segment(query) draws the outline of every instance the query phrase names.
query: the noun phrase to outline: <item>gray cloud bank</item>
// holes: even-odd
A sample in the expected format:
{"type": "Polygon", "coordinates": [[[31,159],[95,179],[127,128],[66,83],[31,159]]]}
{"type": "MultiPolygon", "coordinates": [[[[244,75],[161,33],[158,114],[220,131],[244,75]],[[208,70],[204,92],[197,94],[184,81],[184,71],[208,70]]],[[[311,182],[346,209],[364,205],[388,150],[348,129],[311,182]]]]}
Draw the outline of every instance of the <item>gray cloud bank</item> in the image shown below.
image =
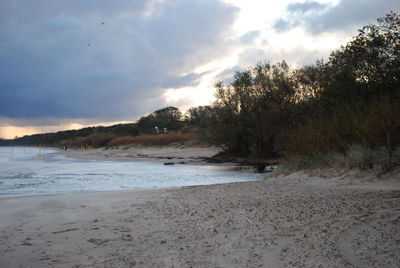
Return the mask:
{"type": "Polygon", "coordinates": [[[333,6],[326,4],[322,4],[316,1],[308,1],[288,4],[286,11],[287,11],[286,17],[279,20],[275,23],[274,28],[278,31],[287,31],[295,27],[304,27],[310,32],[314,34],[319,34],[323,32],[340,30],[345,31],[352,30],[356,27],[361,27],[368,23],[373,23],[377,18],[382,17],[391,11],[399,12],[400,8],[399,0],[341,0],[337,5],[333,6]]]}
{"type": "Polygon", "coordinates": [[[142,1],[119,0],[115,1],[99,0],[79,1],[75,0],[45,1],[2,0],[0,6],[0,117],[27,118],[46,117],[128,119],[164,106],[163,88],[196,85],[203,74],[193,73],[196,67],[226,55],[233,46],[233,41],[229,39],[232,25],[236,18],[238,9],[222,2],[209,0],[151,1],[142,1]]]}

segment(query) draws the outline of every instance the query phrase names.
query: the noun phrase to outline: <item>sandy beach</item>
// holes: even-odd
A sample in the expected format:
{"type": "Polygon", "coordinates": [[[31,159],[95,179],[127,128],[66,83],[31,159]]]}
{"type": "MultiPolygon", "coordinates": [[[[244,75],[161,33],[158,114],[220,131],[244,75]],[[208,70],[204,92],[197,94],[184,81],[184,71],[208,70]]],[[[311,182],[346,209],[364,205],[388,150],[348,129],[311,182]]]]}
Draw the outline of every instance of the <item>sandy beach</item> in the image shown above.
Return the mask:
{"type": "Polygon", "coordinates": [[[0,199],[0,267],[398,267],[400,263],[400,181],[398,173],[381,178],[356,173],[299,173],[268,179],[262,181],[156,190],[104,192],[4,199],[0,199]]]}
{"type": "Polygon", "coordinates": [[[223,150],[219,147],[207,145],[189,145],[161,146],[152,146],[130,145],[117,148],[98,148],[90,150],[72,149],[59,152],[63,155],[70,158],[89,160],[114,161],[152,161],[176,163],[180,163],[184,162],[193,164],[198,163],[202,163],[206,158],[210,158],[223,150]]]}

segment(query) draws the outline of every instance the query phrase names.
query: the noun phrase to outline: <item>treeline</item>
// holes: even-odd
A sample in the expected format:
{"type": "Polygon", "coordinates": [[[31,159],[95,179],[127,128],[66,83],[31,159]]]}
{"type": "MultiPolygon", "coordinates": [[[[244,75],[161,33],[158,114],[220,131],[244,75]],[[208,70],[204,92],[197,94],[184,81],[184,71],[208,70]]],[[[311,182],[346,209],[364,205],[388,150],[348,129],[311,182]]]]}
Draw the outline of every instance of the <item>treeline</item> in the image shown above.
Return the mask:
{"type": "Polygon", "coordinates": [[[341,164],[351,166],[353,161],[360,167],[371,167],[380,161],[382,166],[388,168],[399,163],[400,155],[398,148],[400,144],[400,16],[394,13],[390,13],[373,24],[363,27],[351,41],[332,53],[327,62],[317,61],[313,65],[292,69],[284,61],[276,64],[261,63],[251,68],[237,72],[232,83],[226,85],[221,82],[216,84],[216,101],[214,105],[193,108],[189,110],[189,121],[202,127],[208,128],[214,139],[224,143],[228,152],[249,156],[264,157],[273,157],[282,156],[288,159],[295,159],[301,165],[307,161],[337,164],[344,159],[358,158],[341,164]]]}
{"type": "MultiPolygon", "coordinates": [[[[183,116],[179,109],[175,107],[167,107],[158,110],[148,115],[141,117],[136,123],[124,124],[119,124],[107,127],[103,126],[91,127],[84,128],[77,130],[60,131],[55,133],[51,133],[30,135],[10,140],[0,139],[0,145],[34,145],[57,146],[78,147],[83,144],[86,144],[95,147],[101,147],[109,145],[119,145],[135,141],[144,143],[147,140],[142,138],[136,139],[132,139],[127,137],[135,137],[155,134],[155,127],[157,126],[162,134],[165,130],[170,134],[181,131],[185,125],[185,121],[183,116]]],[[[157,139],[152,138],[148,139],[149,143],[156,144],[160,143],[162,144],[171,141],[187,140],[192,136],[184,135],[180,136],[174,135],[169,135],[168,138],[164,137],[157,139]]]]}
{"type": "Polygon", "coordinates": [[[29,146],[35,145],[40,145],[53,146],[57,144],[62,141],[75,139],[79,138],[86,137],[93,135],[103,136],[112,135],[130,135],[137,132],[136,124],[120,124],[112,126],[106,127],[102,126],[92,127],[83,128],[78,130],[73,130],[61,131],[54,133],[50,133],[29,135],[13,139],[0,139],[0,145],[7,146],[12,145],[16,145],[20,146],[24,145],[29,146]]]}

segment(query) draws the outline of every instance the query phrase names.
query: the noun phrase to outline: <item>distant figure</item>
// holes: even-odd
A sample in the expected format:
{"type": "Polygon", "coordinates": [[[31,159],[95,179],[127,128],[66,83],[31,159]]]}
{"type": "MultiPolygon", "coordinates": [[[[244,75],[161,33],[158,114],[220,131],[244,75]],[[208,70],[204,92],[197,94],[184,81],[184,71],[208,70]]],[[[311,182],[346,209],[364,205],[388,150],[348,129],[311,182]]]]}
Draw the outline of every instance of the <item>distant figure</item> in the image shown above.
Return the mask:
{"type": "Polygon", "coordinates": [[[159,130],[158,126],[155,126],[155,134],[159,134],[159,130]]]}
{"type": "Polygon", "coordinates": [[[166,133],[167,133],[167,129],[168,128],[164,127],[163,132],[166,133]]]}

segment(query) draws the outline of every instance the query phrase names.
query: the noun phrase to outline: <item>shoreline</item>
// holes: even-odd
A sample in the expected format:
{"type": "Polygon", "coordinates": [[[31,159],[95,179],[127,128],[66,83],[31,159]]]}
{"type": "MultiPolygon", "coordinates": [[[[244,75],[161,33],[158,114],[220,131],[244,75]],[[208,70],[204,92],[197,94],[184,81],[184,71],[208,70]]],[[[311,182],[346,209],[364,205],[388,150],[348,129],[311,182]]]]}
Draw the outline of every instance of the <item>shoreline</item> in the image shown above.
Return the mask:
{"type": "MultiPolygon", "coordinates": [[[[175,187],[168,187],[162,188],[164,187],[141,188],[123,189],[113,190],[98,190],[88,191],[70,192],[48,193],[30,194],[24,195],[20,195],[0,197],[0,202],[2,200],[19,199],[29,199],[42,198],[61,197],[72,198],[76,195],[77,196],[81,195],[102,194],[106,195],[108,194],[129,193],[134,194],[137,192],[158,191],[159,190],[173,190],[178,189],[186,186],[177,186],[175,187]]],[[[191,185],[186,187],[192,187],[191,185]]],[[[204,185],[199,185],[202,186],[204,185]]]]}
{"type": "Polygon", "coordinates": [[[300,266],[313,267],[321,265],[325,267],[395,267],[400,261],[400,235],[397,227],[400,222],[400,186],[398,176],[384,181],[347,172],[323,179],[323,173],[313,175],[300,172],[289,175],[260,181],[200,186],[188,186],[175,189],[152,189],[141,191],[132,190],[109,192],[81,193],[65,195],[1,200],[0,201],[0,266],[9,267],[28,266],[35,267],[113,267],[117,266],[154,267],[208,267],[212,266],[227,267],[291,267],[300,266]]]}
{"type": "MultiPolygon", "coordinates": [[[[128,174],[131,170],[141,170],[143,166],[151,175],[153,170],[167,174],[171,172],[183,173],[177,179],[167,182],[155,183],[137,182],[130,185],[123,183],[119,186],[114,183],[115,187],[92,187],[88,184],[74,184],[75,180],[71,181],[65,181],[66,188],[51,188],[51,183],[49,188],[26,190],[17,191],[9,190],[5,187],[4,195],[0,195],[0,199],[21,198],[27,198],[39,196],[46,196],[63,195],[71,193],[83,193],[134,190],[163,189],[185,185],[202,185],[224,183],[231,181],[242,181],[246,180],[247,176],[251,177],[253,171],[252,167],[248,167],[238,166],[232,163],[216,164],[198,160],[196,158],[213,155],[215,151],[215,147],[207,147],[203,150],[204,147],[185,147],[182,155],[182,149],[178,147],[167,147],[152,147],[140,148],[142,151],[136,152],[137,148],[112,150],[111,158],[104,155],[110,153],[103,148],[92,150],[70,150],[66,151],[55,148],[47,148],[42,155],[41,160],[50,159],[50,162],[54,157],[55,163],[61,163],[65,160],[79,163],[77,170],[83,169],[85,173],[99,173],[97,172],[90,172],[107,167],[103,170],[109,170],[110,174],[114,172],[113,169],[117,168],[121,173],[120,178],[129,178],[128,181],[136,181],[128,174]],[[179,178],[189,176],[184,174],[198,174],[199,178],[207,175],[208,170],[215,173],[222,172],[223,176],[217,180],[207,179],[207,177],[186,183],[179,178]],[[180,166],[172,167],[162,167],[165,160],[173,162],[180,166]],[[143,150],[152,154],[146,158],[141,158],[143,150]],[[181,162],[181,156],[186,156],[187,162],[181,162]],[[68,184],[73,185],[82,185],[79,187],[68,187],[68,184]],[[124,167],[126,169],[128,173],[124,175],[124,167]],[[132,162],[126,165],[122,162],[132,162]],[[160,155],[164,156],[160,160],[160,155]],[[140,154],[140,157],[134,157],[140,154]],[[94,165],[92,162],[98,162],[94,165]],[[231,175],[230,172],[236,173],[231,175]]],[[[19,153],[17,159],[32,158],[38,158],[30,152],[26,155],[23,147],[18,149],[19,153]]],[[[58,169],[50,165],[46,169],[54,170],[49,173],[59,174],[58,169]]],[[[261,179],[260,175],[254,174],[254,180],[261,179]]],[[[107,183],[107,176],[102,176],[101,179],[107,183]]],[[[70,173],[69,168],[60,173],[70,173]]],[[[27,150],[37,153],[35,148],[27,150]]],[[[47,181],[53,181],[50,176],[47,181]]],[[[45,161],[39,165],[46,165],[45,161]]],[[[43,183],[39,180],[34,183],[43,183]]],[[[25,165],[23,161],[20,165],[25,165]]],[[[29,173],[26,177],[31,177],[29,173]]]]}
{"type": "Polygon", "coordinates": [[[214,146],[148,146],[133,145],[129,146],[125,146],[120,148],[106,148],[102,147],[88,150],[76,149],[61,150],[57,153],[66,157],[84,160],[111,161],[138,161],[161,162],[165,162],[177,164],[181,163],[196,164],[200,164],[205,163],[205,159],[210,158],[220,152],[220,149],[214,146]]]}
{"type": "Polygon", "coordinates": [[[132,161],[139,162],[153,162],[162,163],[166,165],[182,164],[201,165],[219,166],[236,167],[246,169],[254,169],[259,173],[269,173],[276,169],[280,164],[278,159],[267,159],[259,158],[253,159],[245,157],[225,156],[219,155],[224,151],[219,147],[207,144],[198,145],[186,144],[173,144],[169,145],[155,146],[133,145],[128,145],[117,147],[101,147],[87,150],[76,148],[69,148],[65,150],[59,147],[47,147],[27,146],[1,146],[6,147],[56,150],[49,154],[61,155],[68,158],[82,160],[108,161],[117,162],[128,162],[132,161]]]}
{"type": "Polygon", "coordinates": [[[280,161],[265,159],[256,159],[252,160],[248,158],[234,157],[223,157],[217,156],[223,152],[221,148],[210,145],[180,145],[152,146],[130,145],[120,148],[99,148],[87,150],[77,149],[60,150],[57,154],[70,158],[85,160],[110,161],[125,162],[125,161],[150,162],[162,163],[165,165],[185,164],[192,165],[201,165],[220,166],[236,168],[239,170],[251,170],[257,173],[269,173],[278,167],[280,161]]]}

